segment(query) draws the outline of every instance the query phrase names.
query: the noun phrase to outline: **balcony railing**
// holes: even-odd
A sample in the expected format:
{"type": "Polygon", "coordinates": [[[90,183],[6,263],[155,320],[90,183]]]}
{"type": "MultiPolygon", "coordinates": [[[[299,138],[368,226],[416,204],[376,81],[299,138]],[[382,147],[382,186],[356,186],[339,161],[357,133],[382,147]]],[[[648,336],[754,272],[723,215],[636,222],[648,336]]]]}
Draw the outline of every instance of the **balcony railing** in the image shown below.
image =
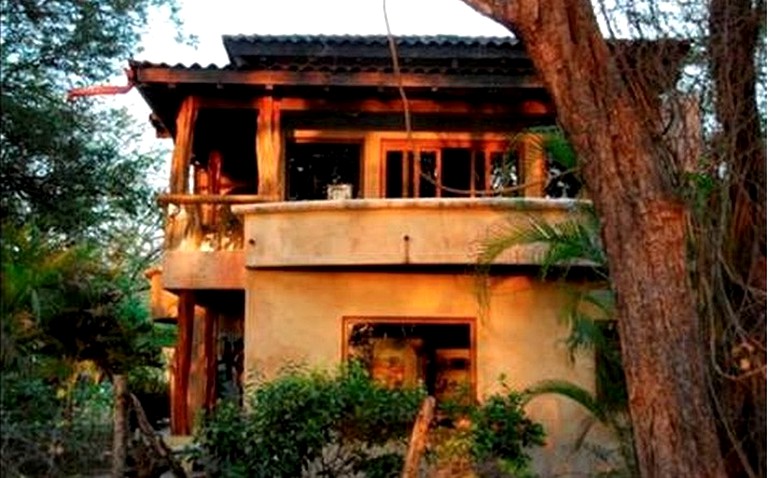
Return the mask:
{"type": "Polygon", "coordinates": [[[218,251],[239,250],[243,249],[243,219],[232,212],[231,206],[235,204],[249,204],[267,202],[264,197],[257,195],[235,195],[231,196],[209,195],[165,194],[158,197],[158,203],[166,210],[165,223],[165,251],[179,250],[194,251],[218,251]]]}

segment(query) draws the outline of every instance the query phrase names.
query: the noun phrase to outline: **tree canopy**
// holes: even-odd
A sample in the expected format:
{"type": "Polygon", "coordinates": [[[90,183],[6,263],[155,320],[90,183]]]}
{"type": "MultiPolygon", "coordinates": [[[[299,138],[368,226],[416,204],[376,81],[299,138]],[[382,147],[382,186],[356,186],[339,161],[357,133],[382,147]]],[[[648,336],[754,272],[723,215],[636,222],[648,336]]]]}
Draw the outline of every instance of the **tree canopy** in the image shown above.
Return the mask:
{"type": "Polygon", "coordinates": [[[114,0],[95,2],[64,0],[45,2],[30,0],[1,0],[0,11],[3,25],[0,34],[0,58],[3,73],[0,77],[0,212],[10,226],[34,222],[41,230],[69,238],[82,237],[105,221],[113,220],[121,214],[133,214],[148,198],[147,169],[157,158],[140,152],[134,147],[137,131],[126,112],[108,107],[98,100],[86,99],[75,102],[65,101],[68,88],[108,81],[119,71],[119,67],[135,50],[150,8],[167,3],[157,0],[114,0]]]}

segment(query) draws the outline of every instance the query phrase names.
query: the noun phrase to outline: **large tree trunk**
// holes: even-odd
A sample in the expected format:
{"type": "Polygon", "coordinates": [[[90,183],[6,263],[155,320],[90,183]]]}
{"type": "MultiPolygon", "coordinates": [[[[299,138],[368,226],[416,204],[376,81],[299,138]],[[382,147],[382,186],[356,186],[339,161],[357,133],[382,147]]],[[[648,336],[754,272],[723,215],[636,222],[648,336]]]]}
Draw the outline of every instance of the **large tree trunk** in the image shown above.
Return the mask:
{"type": "Polygon", "coordinates": [[[113,421],[112,474],[112,478],[122,478],[125,474],[127,451],[128,432],[127,415],[128,410],[127,405],[128,396],[127,379],[125,375],[121,374],[114,374],[113,379],[114,410],[113,421]]]}
{"type": "Polygon", "coordinates": [[[667,153],[663,145],[656,142],[654,133],[656,125],[648,121],[639,102],[623,79],[600,31],[588,0],[465,0],[472,7],[509,27],[523,41],[556,106],[559,120],[584,164],[584,177],[602,223],[602,233],[617,297],[617,311],[639,466],[643,476],[674,477],[709,477],[724,476],[706,381],[706,364],[698,318],[686,267],[684,207],[668,191],[667,177],[662,162],[667,153]]]}

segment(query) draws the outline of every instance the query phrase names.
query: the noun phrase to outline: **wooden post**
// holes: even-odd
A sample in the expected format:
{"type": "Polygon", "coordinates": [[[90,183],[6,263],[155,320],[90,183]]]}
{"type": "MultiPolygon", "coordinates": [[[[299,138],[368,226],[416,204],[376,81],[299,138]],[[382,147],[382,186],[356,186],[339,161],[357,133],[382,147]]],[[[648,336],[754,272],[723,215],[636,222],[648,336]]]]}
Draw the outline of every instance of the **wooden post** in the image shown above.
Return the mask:
{"type": "Polygon", "coordinates": [[[419,475],[419,464],[426,445],[428,429],[434,415],[435,401],[434,397],[429,396],[423,402],[416,419],[410,439],[403,470],[402,474],[402,478],[417,478],[419,475]]]}
{"type": "Polygon", "coordinates": [[[272,201],[281,201],[285,193],[285,167],[284,162],[279,102],[269,95],[258,100],[258,113],[256,147],[258,167],[258,194],[267,198],[272,201]]]}
{"type": "Polygon", "coordinates": [[[177,320],[177,341],[174,359],[175,364],[171,400],[171,430],[174,435],[188,435],[190,431],[190,426],[188,400],[189,378],[192,350],[192,328],[194,317],[194,297],[191,291],[186,290],[179,293],[177,320]]]}
{"type": "Polygon", "coordinates": [[[540,143],[541,139],[529,134],[525,134],[517,147],[519,152],[520,164],[523,174],[523,184],[528,185],[524,189],[524,197],[542,197],[545,195],[547,172],[546,156],[542,147],[530,144],[537,141],[540,143]]]}
{"type": "Polygon", "coordinates": [[[218,314],[207,308],[205,316],[203,340],[203,353],[205,364],[205,381],[204,404],[205,409],[209,411],[215,406],[216,400],[216,386],[217,364],[218,355],[217,352],[217,330],[218,314]]]}
{"type": "Polygon", "coordinates": [[[182,103],[177,115],[175,143],[172,159],[172,163],[170,181],[170,192],[180,194],[187,193],[189,178],[189,168],[193,144],[195,122],[198,111],[198,102],[197,98],[193,96],[188,96],[182,103]]]}

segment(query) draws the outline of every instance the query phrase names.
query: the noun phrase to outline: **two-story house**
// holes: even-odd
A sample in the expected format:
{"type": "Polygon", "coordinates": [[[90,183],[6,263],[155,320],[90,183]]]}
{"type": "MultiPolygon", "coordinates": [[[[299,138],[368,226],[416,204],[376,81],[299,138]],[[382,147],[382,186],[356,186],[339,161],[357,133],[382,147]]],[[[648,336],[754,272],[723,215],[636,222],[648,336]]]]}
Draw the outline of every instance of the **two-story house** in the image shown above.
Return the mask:
{"type": "MultiPolygon", "coordinates": [[[[488,307],[479,307],[474,266],[479,246],[502,225],[527,223],[531,214],[557,221],[577,210],[580,200],[550,197],[573,194],[548,183],[548,157],[531,142],[530,127],[556,124],[554,108],[522,45],[511,38],[397,37],[398,72],[393,67],[392,49],[386,36],[227,36],[223,41],[231,62],[224,67],[131,63],[134,81],[150,108],[158,136],[174,138],[170,192],[159,199],[167,211],[166,247],[161,268],[153,276],[157,298],[162,288],[179,298],[172,315],[179,323],[172,395],[172,431],[188,435],[195,414],[226,393],[238,393],[250,376],[272,376],[288,363],[332,367],[352,356],[362,357],[376,378],[394,385],[421,383],[440,398],[465,385],[474,399],[499,390],[502,374],[510,387],[521,389],[543,379],[567,379],[594,390],[594,364],[586,354],[571,364],[561,342],[569,331],[558,318],[570,295],[560,284],[539,281],[537,248],[515,247],[499,258],[490,279],[488,307]]],[[[584,413],[575,405],[553,396],[531,403],[529,414],[545,424],[552,450],[571,439],[584,413]]]]}

